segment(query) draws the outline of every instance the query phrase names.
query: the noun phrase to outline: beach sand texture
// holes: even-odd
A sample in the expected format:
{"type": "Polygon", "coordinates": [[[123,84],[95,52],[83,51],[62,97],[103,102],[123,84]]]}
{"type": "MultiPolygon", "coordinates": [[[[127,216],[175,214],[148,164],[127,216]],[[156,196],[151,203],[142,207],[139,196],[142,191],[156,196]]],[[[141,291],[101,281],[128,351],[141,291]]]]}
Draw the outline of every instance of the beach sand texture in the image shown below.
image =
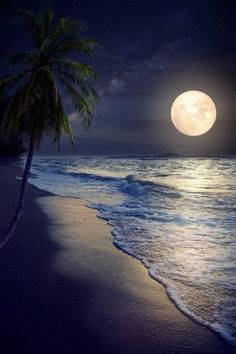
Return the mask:
{"type": "MultiPolygon", "coordinates": [[[[53,196],[29,185],[26,205],[23,216],[13,237],[0,253],[0,351],[4,354],[78,354],[99,353],[103,354],[206,353],[235,353],[235,348],[230,346],[208,329],[199,325],[181,313],[168,298],[163,287],[148,276],[147,271],[140,262],[117,249],[112,243],[111,228],[105,221],[98,218],[95,210],[86,207],[82,200],[53,196]]],[[[0,222],[2,227],[13,210],[20,183],[14,178],[22,172],[15,163],[2,162],[0,166],[0,222]]]]}

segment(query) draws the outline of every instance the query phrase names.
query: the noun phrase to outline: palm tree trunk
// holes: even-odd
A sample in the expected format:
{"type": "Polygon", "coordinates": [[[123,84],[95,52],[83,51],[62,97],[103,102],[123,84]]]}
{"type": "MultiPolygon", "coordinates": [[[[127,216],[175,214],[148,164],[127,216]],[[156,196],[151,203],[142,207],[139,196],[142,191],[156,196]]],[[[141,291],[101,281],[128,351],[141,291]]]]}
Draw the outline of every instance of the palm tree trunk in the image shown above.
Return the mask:
{"type": "Polygon", "coordinates": [[[31,136],[29,144],[29,148],[26,162],[23,174],[21,185],[20,193],[18,202],[14,215],[12,219],[4,231],[1,233],[0,238],[0,251],[3,247],[13,234],[16,227],[21,217],[25,202],[25,198],[27,183],[29,175],[31,168],[32,161],[34,150],[34,140],[33,136],[31,136]]]}

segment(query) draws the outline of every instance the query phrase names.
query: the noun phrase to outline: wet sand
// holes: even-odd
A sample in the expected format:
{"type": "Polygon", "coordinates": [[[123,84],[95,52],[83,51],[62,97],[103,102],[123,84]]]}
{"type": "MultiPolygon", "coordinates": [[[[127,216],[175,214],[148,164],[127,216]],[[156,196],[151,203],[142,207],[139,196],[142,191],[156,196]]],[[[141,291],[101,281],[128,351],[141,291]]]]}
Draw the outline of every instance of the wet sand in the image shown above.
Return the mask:
{"type": "MultiPolygon", "coordinates": [[[[3,354],[83,354],[94,353],[108,354],[198,353],[235,353],[236,350],[208,329],[199,325],[181,313],[168,298],[163,287],[148,276],[147,271],[140,262],[116,249],[112,243],[111,228],[106,222],[98,218],[95,210],[87,208],[82,200],[53,196],[30,185],[27,194],[27,201],[23,216],[13,237],[0,253],[0,349],[3,354]]],[[[14,208],[14,204],[19,188],[19,182],[14,178],[22,172],[16,165],[3,162],[0,166],[0,224],[4,224],[14,208]]]]}

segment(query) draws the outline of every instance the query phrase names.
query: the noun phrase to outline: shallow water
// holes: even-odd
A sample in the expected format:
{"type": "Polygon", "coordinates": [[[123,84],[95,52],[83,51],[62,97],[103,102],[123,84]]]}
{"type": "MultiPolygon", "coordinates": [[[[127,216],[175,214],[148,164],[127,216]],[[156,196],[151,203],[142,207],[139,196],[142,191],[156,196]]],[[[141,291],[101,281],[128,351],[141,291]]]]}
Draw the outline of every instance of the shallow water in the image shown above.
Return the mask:
{"type": "Polygon", "coordinates": [[[170,297],[181,310],[198,321],[210,327],[236,346],[236,160],[223,158],[115,158],[35,157],[33,165],[33,172],[38,178],[31,178],[31,183],[43,189],[60,195],[83,198],[88,204],[100,211],[100,216],[108,220],[114,227],[113,233],[115,245],[128,253],[141,260],[149,270],[151,276],[164,284],[170,297]]]}

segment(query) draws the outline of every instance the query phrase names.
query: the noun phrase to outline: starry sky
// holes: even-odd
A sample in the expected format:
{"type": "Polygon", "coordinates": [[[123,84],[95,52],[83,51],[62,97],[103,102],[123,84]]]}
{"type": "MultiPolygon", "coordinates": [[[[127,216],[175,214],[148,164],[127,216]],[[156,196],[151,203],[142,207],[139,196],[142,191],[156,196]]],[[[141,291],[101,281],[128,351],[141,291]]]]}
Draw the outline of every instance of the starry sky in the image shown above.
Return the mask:
{"type": "MultiPolygon", "coordinates": [[[[91,63],[96,69],[100,77],[97,88],[101,98],[96,108],[92,128],[88,130],[82,129],[78,123],[74,121],[73,111],[70,112],[77,139],[76,152],[72,150],[66,140],[63,140],[61,153],[120,155],[204,154],[236,154],[236,0],[107,0],[55,1],[51,0],[50,4],[57,14],[81,19],[88,27],[88,36],[97,38],[102,46],[91,59],[91,63]],[[205,135],[196,138],[184,136],[175,129],[170,118],[170,109],[175,98],[185,90],[201,90],[211,96],[216,103],[218,114],[215,126],[205,135]]],[[[4,57],[9,50],[18,50],[27,49],[29,45],[24,35],[14,20],[15,14],[18,8],[41,9],[43,2],[2,0],[0,5],[1,47],[0,64],[4,62],[4,57]]],[[[41,152],[54,152],[46,140],[42,145],[41,152]]]]}

